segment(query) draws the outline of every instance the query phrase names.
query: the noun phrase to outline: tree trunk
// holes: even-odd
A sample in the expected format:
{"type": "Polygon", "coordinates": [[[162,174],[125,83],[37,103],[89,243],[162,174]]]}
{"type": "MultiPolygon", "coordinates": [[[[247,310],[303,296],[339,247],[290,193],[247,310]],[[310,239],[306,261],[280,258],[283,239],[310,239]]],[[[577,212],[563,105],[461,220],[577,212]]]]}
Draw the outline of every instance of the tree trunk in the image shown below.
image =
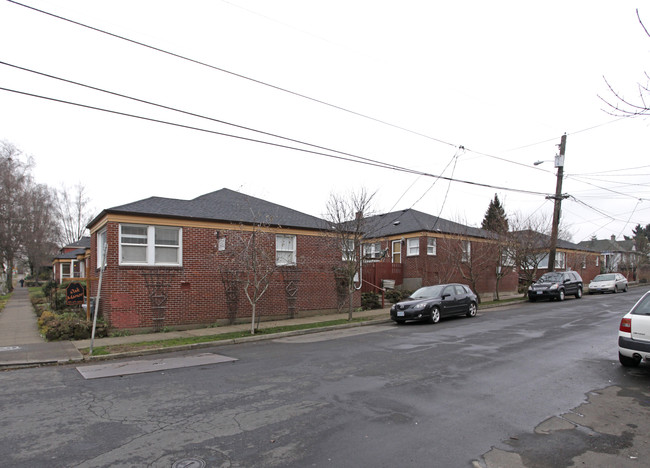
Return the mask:
{"type": "Polygon", "coordinates": [[[251,334],[254,335],[255,333],[255,323],[256,307],[256,303],[253,302],[252,305],[252,311],[251,330],[251,334]]]}
{"type": "Polygon", "coordinates": [[[355,290],[351,289],[349,291],[349,304],[348,321],[350,321],[352,320],[353,308],[353,297],[354,291],[355,290]]]}
{"type": "Polygon", "coordinates": [[[8,293],[12,292],[14,288],[13,287],[13,272],[14,262],[13,258],[7,258],[7,262],[6,283],[6,288],[8,293]]]}

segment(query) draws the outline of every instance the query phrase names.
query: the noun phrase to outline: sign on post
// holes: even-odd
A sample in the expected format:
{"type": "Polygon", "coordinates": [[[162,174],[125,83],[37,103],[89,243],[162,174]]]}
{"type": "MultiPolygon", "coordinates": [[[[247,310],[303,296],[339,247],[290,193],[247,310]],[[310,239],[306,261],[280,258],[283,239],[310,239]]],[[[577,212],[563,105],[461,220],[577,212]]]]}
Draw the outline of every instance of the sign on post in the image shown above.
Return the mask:
{"type": "Polygon", "coordinates": [[[68,284],[66,288],[66,305],[79,305],[83,304],[84,300],[84,288],[79,282],[73,282],[68,284]]]}

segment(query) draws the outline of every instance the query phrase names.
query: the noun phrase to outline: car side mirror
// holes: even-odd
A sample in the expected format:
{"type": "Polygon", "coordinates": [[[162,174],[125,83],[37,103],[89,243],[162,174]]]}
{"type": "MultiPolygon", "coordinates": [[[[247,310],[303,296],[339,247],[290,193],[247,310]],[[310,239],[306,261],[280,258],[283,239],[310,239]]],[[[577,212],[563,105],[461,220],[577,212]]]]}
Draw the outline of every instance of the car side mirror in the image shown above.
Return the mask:
{"type": "Polygon", "coordinates": [[[569,278],[565,278],[567,279],[564,279],[564,283],[567,283],[571,281],[569,278]]]}
{"type": "Polygon", "coordinates": [[[451,294],[445,293],[446,294],[442,294],[441,297],[443,300],[451,296],[451,294]]]}

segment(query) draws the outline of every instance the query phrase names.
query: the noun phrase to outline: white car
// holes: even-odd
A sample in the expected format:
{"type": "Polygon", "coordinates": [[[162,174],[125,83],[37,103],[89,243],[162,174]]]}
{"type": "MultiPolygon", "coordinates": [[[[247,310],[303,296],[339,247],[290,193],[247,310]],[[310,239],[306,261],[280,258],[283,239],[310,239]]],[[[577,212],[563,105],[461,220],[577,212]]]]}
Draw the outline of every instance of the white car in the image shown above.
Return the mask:
{"type": "Polygon", "coordinates": [[[610,292],[615,293],[621,291],[626,292],[628,289],[628,282],[626,277],[619,273],[609,273],[598,275],[590,281],[588,294],[610,292]]]}
{"type": "Polygon", "coordinates": [[[619,327],[618,338],[619,360],[622,365],[628,367],[638,366],[642,360],[650,361],[650,291],[647,291],[633,307],[622,319],[619,327]]]}

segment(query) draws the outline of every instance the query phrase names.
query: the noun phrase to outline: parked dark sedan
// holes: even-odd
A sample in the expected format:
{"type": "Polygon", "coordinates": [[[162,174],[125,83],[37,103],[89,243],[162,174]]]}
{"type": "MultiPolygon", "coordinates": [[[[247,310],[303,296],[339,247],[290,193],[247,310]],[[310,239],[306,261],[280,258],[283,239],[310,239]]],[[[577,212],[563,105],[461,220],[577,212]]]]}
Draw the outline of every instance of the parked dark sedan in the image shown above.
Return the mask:
{"type": "Polygon", "coordinates": [[[474,317],[477,313],[477,297],[468,286],[460,284],[444,284],[424,287],[417,290],[407,299],[392,306],[390,310],[391,319],[398,324],[402,324],[408,320],[425,320],[431,323],[437,323],[441,317],[464,314],[469,317],[474,317]]]}
{"type": "Polygon", "coordinates": [[[577,298],[581,298],[583,291],[583,283],[582,279],[578,273],[574,271],[566,271],[562,272],[547,272],[528,288],[528,297],[531,302],[535,302],[537,299],[546,298],[550,300],[556,299],[562,302],[567,295],[573,295],[577,298]]]}

